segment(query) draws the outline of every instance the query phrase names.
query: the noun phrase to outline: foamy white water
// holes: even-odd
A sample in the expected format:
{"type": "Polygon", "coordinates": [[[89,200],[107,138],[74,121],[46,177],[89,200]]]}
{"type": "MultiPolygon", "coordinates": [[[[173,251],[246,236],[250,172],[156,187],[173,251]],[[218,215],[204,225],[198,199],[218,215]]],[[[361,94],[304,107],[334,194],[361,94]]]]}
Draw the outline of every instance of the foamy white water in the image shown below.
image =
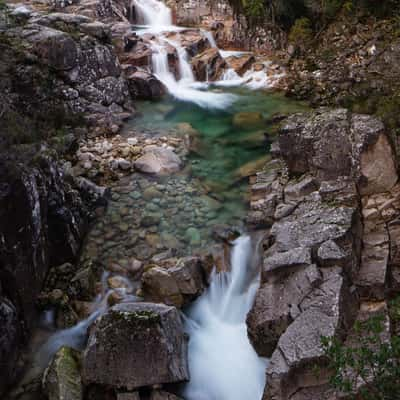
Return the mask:
{"type": "MultiPolygon", "coordinates": [[[[150,32],[158,34],[158,38],[151,41],[152,48],[153,52],[152,57],[153,71],[156,76],[166,87],[172,96],[182,101],[194,103],[204,108],[217,109],[222,109],[229,108],[238,97],[231,94],[221,93],[217,93],[207,90],[207,87],[197,85],[194,76],[186,51],[178,41],[172,41],[166,38],[163,32],[179,32],[180,28],[173,26],[171,10],[161,2],[156,0],[133,0],[132,4],[135,8],[136,17],[138,21],[148,27],[138,32],[138,34],[142,34],[150,32]],[[177,50],[179,65],[180,79],[178,80],[170,70],[168,62],[168,56],[165,44],[173,46],[177,50]]],[[[204,33],[210,42],[211,46],[216,46],[216,45],[211,33],[204,33]]]]}
{"type": "Polygon", "coordinates": [[[189,358],[190,380],[185,386],[183,395],[186,400],[261,400],[265,385],[265,378],[266,360],[259,357],[252,347],[247,336],[246,317],[248,312],[252,305],[259,282],[258,262],[256,252],[249,236],[242,236],[235,241],[231,257],[232,271],[213,275],[209,289],[190,307],[187,313],[186,327],[190,336],[189,343],[189,358]]]}

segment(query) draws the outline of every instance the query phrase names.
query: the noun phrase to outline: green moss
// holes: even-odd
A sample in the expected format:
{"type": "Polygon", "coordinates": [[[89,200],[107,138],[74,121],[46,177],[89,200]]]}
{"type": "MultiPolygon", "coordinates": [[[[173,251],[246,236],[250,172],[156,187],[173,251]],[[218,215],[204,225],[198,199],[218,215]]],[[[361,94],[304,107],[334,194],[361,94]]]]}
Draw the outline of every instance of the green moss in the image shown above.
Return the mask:
{"type": "Polygon", "coordinates": [[[303,48],[310,44],[312,40],[313,36],[313,31],[311,26],[311,22],[308,18],[302,17],[304,18],[297,19],[291,29],[288,38],[291,43],[299,47],[303,48]]]}

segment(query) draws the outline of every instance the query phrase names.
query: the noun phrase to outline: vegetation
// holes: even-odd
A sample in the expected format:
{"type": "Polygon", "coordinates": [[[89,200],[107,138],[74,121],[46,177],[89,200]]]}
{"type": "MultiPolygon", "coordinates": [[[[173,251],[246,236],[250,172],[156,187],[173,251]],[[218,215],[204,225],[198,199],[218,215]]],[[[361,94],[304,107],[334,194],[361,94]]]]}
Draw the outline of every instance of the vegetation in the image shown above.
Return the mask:
{"type": "MultiPolygon", "coordinates": [[[[338,390],[351,397],[355,397],[356,389],[363,400],[397,400],[400,392],[400,337],[394,334],[390,335],[386,328],[387,320],[383,314],[377,314],[364,321],[357,321],[354,327],[354,339],[350,345],[344,345],[338,338],[322,337],[322,343],[329,362],[329,366],[332,371],[331,384],[338,390]]],[[[400,321],[400,298],[391,303],[391,318],[394,324],[400,321]]]]}
{"type": "Polygon", "coordinates": [[[377,5],[375,0],[229,0],[236,14],[240,14],[245,16],[251,25],[270,23],[276,24],[286,31],[290,31],[297,20],[308,18],[316,32],[323,27],[338,15],[338,13],[366,13],[378,18],[398,15],[400,11],[400,2],[397,0],[385,0],[377,5]]]}

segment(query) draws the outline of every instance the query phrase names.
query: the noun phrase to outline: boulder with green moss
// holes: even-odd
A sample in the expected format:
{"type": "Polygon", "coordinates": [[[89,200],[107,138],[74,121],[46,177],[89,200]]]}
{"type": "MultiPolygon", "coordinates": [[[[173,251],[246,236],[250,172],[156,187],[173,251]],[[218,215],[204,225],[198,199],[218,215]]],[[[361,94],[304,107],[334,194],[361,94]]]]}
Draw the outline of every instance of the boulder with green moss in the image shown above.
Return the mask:
{"type": "Polygon", "coordinates": [[[43,377],[43,390],[48,399],[49,400],[81,400],[83,397],[83,389],[81,379],[79,353],[71,348],[67,347],[63,347],[58,350],[50,364],[46,370],[43,377]]]}
{"type": "Polygon", "coordinates": [[[184,333],[181,318],[176,308],[164,305],[151,303],[123,303],[115,306],[97,320],[92,329],[84,355],[83,366],[83,379],[86,384],[94,384],[117,388],[123,388],[129,390],[159,384],[181,382],[189,379],[187,356],[187,341],[184,333]]]}

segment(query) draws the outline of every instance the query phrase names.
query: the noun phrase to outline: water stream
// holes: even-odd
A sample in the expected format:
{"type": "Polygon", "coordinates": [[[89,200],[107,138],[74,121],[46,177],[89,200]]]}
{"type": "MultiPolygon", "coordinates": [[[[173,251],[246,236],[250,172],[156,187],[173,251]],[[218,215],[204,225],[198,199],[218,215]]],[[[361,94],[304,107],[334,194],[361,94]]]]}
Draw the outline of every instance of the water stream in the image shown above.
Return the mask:
{"type": "MultiPolygon", "coordinates": [[[[152,62],[153,73],[162,81],[168,90],[170,96],[158,102],[143,102],[136,104],[141,116],[128,123],[127,130],[153,136],[174,133],[190,134],[197,144],[188,157],[188,167],[178,175],[156,178],[135,174],[112,185],[112,196],[106,215],[97,222],[88,236],[82,256],[105,265],[125,265],[133,258],[146,261],[163,251],[177,256],[192,254],[199,250],[208,248],[212,242],[212,228],[218,225],[242,226],[247,207],[246,180],[252,170],[252,163],[265,163],[269,144],[266,134],[266,121],[275,113],[288,113],[302,109],[303,105],[289,101],[280,94],[266,93],[257,89],[269,87],[269,78],[264,71],[248,71],[242,76],[228,68],[219,82],[196,82],[187,52],[180,42],[179,34],[172,39],[166,34],[183,30],[173,25],[171,10],[158,0],[131,0],[137,24],[142,24],[137,32],[141,35],[151,32],[152,62]],[[168,63],[167,45],[176,49],[179,63],[179,80],[175,76],[168,63]],[[146,215],[157,216],[157,223],[149,227],[141,223],[146,215]],[[154,190],[150,198],[142,194],[150,189],[154,190]]],[[[185,312],[185,326],[190,336],[189,355],[190,382],[184,386],[181,395],[186,400],[261,400],[265,382],[266,360],[258,357],[247,337],[246,316],[253,302],[259,283],[259,268],[258,238],[243,235],[232,244],[230,271],[212,274],[210,286],[185,312]]],[[[84,340],[88,327],[96,317],[107,309],[110,291],[104,274],[101,293],[94,303],[95,307],[90,316],[74,327],[56,332],[37,354],[37,364],[44,365],[60,345],[80,346],[84,340]]],[[[136,286],[127,281],[126,290],[118,294],[121,299],[136,301],[135,292],[136,286]]],[[[214,48],[216,44],[210,32],[201,31],[214,48]]],[[[237,52],[221,51],[223,57],[242,54],[237,52]]]]}
{"type": "Polygon", "coordinates": [[[259,358],[250,343],[247,335],[246,316],[253,302],[259,282],[259,270],[260,260],[257,249],[259,243],[252,243],[252,239],[248,236],[241,236],[234,242],[231,257],[231,271],[217,274],[213,274],[211,283],[208,289],[187,311],[186,326],[190,336],[189,345],[189,357],[190,381],[184,388],[183,395],[186,400],[239,400],[248,399],[254,400],[261,399],[265,385],[265,376],[266,360],[259,358]]]}

